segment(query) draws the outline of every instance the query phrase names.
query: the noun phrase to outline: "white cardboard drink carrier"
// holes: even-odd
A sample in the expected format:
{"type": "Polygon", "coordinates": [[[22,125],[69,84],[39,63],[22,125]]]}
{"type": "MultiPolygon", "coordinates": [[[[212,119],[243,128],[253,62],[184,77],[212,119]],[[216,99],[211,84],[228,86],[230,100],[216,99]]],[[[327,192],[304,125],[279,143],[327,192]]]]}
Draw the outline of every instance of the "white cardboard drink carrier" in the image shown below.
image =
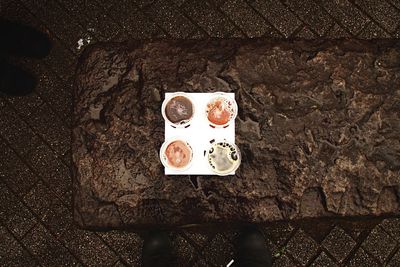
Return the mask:
{"type": "MultiPolygon", "coordinates": [[[[167,175],[217,175],[210,167],[206,157],[207,151],[211,146],[211,141],[225,141],[232,144],[235,144],[235,120],[233,119],[226,128],[220,127],[211,127],[206,115],[207,104],[215,95],[220,93],[185,93],[190,99],[194,107],[194,112],[193,117],[190,121],[189,126],[185,127],[174,127],[165,120],[165,141],[176,139],[178,137],[189,143],[192,149],[193,153],[192,161],[189,167],[181,170],[175,170],[170,168],[164,167],[165,173],[167,175]]],[[[167,100],[176,95],[176,93],[165,93],[165,99],[167,100]]],[[[235,93],[222,93],[232,99],[235,99],[235,93]]],[[[235,175],[234,171],[226,175],[235,175]]],[[[236,114],[237,112],[237,105],[236,107],[236,114]]],[[[162,110],[164,119],[164,112],[162,110]]],[[[165,105],[161,108],[164,109],[165,105]]],[[[162,157],[160,153],[160,158],[162,157]]]]}

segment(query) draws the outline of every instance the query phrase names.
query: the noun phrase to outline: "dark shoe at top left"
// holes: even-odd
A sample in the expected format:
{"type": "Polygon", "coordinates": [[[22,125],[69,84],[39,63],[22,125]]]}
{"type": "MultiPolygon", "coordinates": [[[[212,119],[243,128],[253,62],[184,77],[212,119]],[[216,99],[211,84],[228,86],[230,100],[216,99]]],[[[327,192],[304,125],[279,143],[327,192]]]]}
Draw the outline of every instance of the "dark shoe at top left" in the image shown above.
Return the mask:
{"type": "Polygon", "coordinates": [[[0,34],[1,38],[0,45],[0,55],[14,55],[28,57],[38,58],[42,58],[46,57],[49,53],[52,45],[47,35],[29,26],[24,25],[14,22],[10,21],[0,18],[0,34]]]}

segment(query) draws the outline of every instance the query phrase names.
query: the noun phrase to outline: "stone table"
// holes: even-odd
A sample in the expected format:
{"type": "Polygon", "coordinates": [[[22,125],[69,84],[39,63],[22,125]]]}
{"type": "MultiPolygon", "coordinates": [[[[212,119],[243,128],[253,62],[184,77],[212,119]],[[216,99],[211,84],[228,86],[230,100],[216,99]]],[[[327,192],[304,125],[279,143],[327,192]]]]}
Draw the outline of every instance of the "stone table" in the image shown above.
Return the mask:
{"type": "Polygon", "coordinates": [[[73,154],[74,218],[80,226],[91,229],[137,227],[156,225],[170,226],[196,223],[249,221],[258,222],[332,216],[399,215],[400,189],[400,41],[380,40],[371,41],[343,40],[294,41],[264,40],[232,40],[183,41],[164,41],[98,44],[90,47],[81,56],[77,70],[74,98],[73,154]],[[165,93],[175,91],[200,92],[224,91],[236,93],[239,110],[236,129],[236,141],[242,152],[242,164],[235,176],[165,176],[158,152],[164,138],[164,125],[160,108],[165,93]]]}

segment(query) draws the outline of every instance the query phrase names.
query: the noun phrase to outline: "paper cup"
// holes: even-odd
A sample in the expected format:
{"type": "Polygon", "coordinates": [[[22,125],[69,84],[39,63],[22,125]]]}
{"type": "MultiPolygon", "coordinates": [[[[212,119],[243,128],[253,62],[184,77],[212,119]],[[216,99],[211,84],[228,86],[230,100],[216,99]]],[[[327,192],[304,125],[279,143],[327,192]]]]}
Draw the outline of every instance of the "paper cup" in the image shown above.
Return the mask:
{"type": "Polygon", "coordinates": [[[221,141],[213,142],[210,147],[207,151],[205,156],[209,166],[212,171],[216,174],[221,176],[225,176],[237,170],[241,163],[241,154],[239,149],[237,145],[230,143],[225,140],[221,141]]]}
{"type": "Polygon", "coordinates": [[[212,127],[219,128],[224,128],[228,126],[231,122],[235,120],[238,111],[238,107],[236,101],[227,94],[222,92],[213,93],[208,102],[206,107],[206,111],[205,115],[209,123],[212,127]]]}
{"type": "Polygon", "coordinates": [[[182,138],[174,138],[164,142],[160,149],[160,159],[163,165],[167,168],[177,171],[183,171],[189,168],[192,163],[193,157],[193,150],[189,143],[182,138]]]}
{"type": "Polygon", "coordinates": [[[167,98],[163,101],[161,109],[162,115],[166,123],[167,123],[173,127],[178,128],[184,128],[189,126],[192,119],[193,119],[195,110],[194,107],[194,103],[190,97],[186,93],[182,92],[178,92],[173,94],[167,98]]]}

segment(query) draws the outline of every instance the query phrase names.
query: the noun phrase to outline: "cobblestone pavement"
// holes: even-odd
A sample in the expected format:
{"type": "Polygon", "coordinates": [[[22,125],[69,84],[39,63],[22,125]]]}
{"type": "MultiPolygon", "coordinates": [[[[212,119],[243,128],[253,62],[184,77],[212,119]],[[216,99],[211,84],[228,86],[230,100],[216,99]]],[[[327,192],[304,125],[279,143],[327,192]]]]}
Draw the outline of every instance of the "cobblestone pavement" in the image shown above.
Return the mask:
{"type": "MultiPolygon", "coordinates": [[[[139,0],[1,0],[1,16],[32,25],[48,33],[54,44],[51,55],[42,61],[22,59],[14,60],[40,76],[40,83],[35,93],[26,97],[12,98],[0,94],[0,266],[139,266],[142,238],[145,232],[94,232],[79,230],[72,223],[71,208],[70,143],[71,109],[73,76],[78,56],[87,44],[100,41],[153,38],[189,38],[228,37],[319,38],[357,37],[365,39],[376,38],[400,38],[400,0],[307,0],[303,1],[291,0],[272,1],[250,0],[171,0],[167,1],[139,0]]],[[[337,221],[328,220],[308,221],[259,225],[274,253],[274,266],[400,266],[400,218],[374,219],[363,218],[337,221]]],[[[238,231],[236,226],[199,226],[194,228],[174,229],[171,233],[178,258],[178,266],[225,266],[232,258],[233,240],[238,231]]]]}

